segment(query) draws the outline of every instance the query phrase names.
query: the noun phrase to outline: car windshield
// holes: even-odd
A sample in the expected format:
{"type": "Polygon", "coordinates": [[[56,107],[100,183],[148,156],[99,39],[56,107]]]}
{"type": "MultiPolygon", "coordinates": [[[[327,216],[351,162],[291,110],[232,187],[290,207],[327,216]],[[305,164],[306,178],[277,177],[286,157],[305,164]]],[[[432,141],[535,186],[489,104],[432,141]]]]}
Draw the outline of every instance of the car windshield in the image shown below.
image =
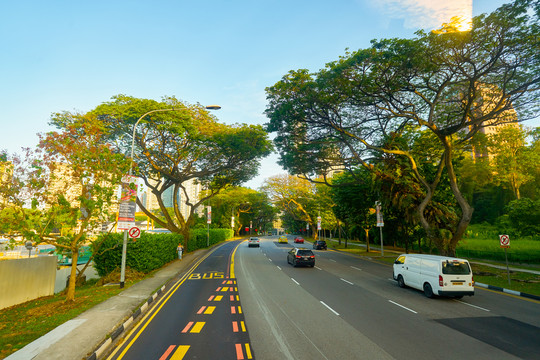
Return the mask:
{"type": "Polygon", "coordinates": [[[469,266],[467,262],[463,261],[450,261],[446,260],[448,261],[443,261],[443,266],[442,270],[443,274],[461,275],[465,275],[470,274],[471,271],[469,266]]]}
{"type": "Polygon", "coordinates": [[[298,250],[297,255],[304,256],[309,256],[313,255],[313,252],[310,250],[298,250]]]}

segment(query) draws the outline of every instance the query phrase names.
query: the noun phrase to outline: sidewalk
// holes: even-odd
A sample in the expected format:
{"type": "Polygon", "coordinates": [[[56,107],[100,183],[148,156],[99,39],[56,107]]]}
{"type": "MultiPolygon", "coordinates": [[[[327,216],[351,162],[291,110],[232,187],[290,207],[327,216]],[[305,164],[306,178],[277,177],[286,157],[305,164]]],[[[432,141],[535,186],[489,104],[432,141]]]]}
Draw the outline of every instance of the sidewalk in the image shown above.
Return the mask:
{"type": "Polygon", "coordinates": [[[152,277],[138,282],[117,295],[86,311],[75,318],[66,322],[18,351],[7,357],[6,360],[67,360],[98,359],[106,347],[103,343],[111,333],[113,339],[120,335],[136,316],[140,316],[149,306],[164,290],[169,280],[174,279],[179,273],[190,268],[195,261],[205,254],[208,250],[199,250],[192,253],[185,254],[182,260],[177,260],[160,270],[152,277]]]}

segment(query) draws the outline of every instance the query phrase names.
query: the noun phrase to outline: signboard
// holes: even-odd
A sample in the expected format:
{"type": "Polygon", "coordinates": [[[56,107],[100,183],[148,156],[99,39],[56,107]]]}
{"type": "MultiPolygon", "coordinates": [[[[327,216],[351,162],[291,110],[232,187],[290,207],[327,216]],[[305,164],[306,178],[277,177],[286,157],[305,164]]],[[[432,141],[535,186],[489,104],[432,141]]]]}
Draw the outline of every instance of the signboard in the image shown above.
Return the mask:
{"type": "Polygon", "coordinates": [[[384,224],[383,215],[381,211],[381,206],[378,204],[377,203],[376,210],[376,214],[377,220],[376,227],[384,227],[384,224]]]}
{"type": "Polygon", "coordinates": [[[321,230],[321,223],[322,219],[319,215],[317,218],[317,230],[321,230]]]}
{"type": "Polygon", "coordinates": [[[306,225],[306,230],[309,230],[309,222],[307,222],[306,225]]]}
{"type": "Polygon", "coordinates": [[[211,215],[212,213],[211,206],[207,206],[207,224],[211,224],[211,215]]]}
{"type": "Polygon", "coordinates": [[[233,215],[231,218],[231,228],[234,229],[235,225],[235,218],[233,215]]]}
{"type": "Polygon", "coordinates": [[[141,232],[139,228],[137,227],[131,227],[128,232],[130,238],[140,238],[141,232]]]}
{"type": "Polygon", "coordinates": [[[118,214],[118,223],[117,228],[120,230],[128,230],[135,225],[136,200],[137,188],[137,177],[128,175],[122,178],[121,191],[118,214]]]}
{"type": "Polygon", "coordinates": [[[509,248],[510,246],[510,242],[509,235],[499,235],[500,243],[500,247],[503,248],[509,248]]]}

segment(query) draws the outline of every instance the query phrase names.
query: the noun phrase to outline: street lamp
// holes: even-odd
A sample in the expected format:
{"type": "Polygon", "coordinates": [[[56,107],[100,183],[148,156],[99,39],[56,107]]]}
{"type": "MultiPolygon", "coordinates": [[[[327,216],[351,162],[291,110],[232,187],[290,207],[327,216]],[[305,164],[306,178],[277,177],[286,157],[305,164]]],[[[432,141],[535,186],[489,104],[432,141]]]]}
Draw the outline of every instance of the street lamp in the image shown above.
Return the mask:
{"type": "MultiPolygon", "coordinates": [[[[157,109],[149,111],[142,115],[136,122],[133,127],[130,161],[129,175],[131,178],[132,174],[134,151],[136,128],[139,123],[142,119],[148,115],[156,112],[160,112],[177,111],[184,110],[181,108],[172,108],[168,109],[157,109]]],[[[127,247],[128,230],[126,228],[124,231],[122,252],[121,271],[120,288],[124,288],[125,278],[125,274],[127,247]]],[[[218,105],[210,105],[205,107],[206,109],[211,110],[218,110],[222,107],[218,105]]]]}

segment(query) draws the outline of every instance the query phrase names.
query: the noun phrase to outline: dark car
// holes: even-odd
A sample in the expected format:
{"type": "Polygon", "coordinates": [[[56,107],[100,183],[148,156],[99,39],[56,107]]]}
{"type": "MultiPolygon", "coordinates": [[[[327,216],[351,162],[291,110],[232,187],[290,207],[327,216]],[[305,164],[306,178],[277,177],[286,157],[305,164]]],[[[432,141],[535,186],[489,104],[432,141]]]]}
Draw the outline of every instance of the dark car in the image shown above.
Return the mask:
{"type": "Polygon", "coordinates": [[[289,251],[287,255],[287,259],[288,263],[294,266],[303,265],[314,267],[315,263],[315,257],[314,253],[310,250],[305,248],[294,248],[289,251]]]}
{"type": "Polygon", "coordinates": [[[313,249],[318,249],[316,250],[322,249],[326,250],[327,249],[327,245],[325,241],[323,240],[316,240],[313,244],[313,249]]]}

